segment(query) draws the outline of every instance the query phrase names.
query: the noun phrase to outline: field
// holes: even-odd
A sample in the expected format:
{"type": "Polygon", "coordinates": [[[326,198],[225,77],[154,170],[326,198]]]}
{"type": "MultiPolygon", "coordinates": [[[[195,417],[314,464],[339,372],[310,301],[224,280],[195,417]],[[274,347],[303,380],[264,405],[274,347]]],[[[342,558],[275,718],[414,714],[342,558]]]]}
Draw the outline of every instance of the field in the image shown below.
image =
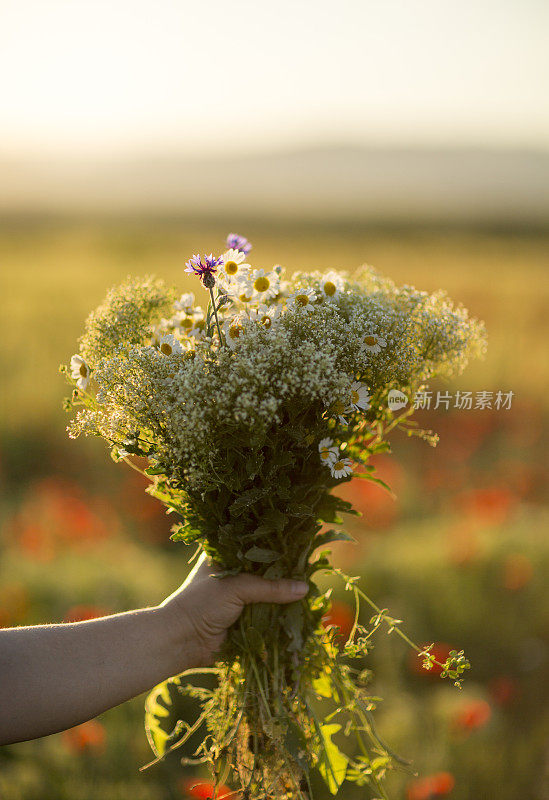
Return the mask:
{"type": "MultiPolygon", "coordinates": [[[[186,577],[188,552],[167,540],[170,523],[134,473],[112,462],[99,442],[68,441],[61,402],[66,390],[56,368],[71,357],[88,311],[100,302],[107,287],[130,274],[154,272],[188,291],[197,287],[182,271],[189,254],[219,249],[230,226],[254,241],[254,264],[269,266],[280,261],[288,268],[351,269],[366,261],[395,280],[431,290],[442,287],[488,324],[488,358],[441,391],[513,392],[511,408],[460,409],[439,407],[418,412],[421,423],[441,434],[437,449],[395,435],[393,456],[378,459],[379,472],[397,492],[396,502],[376,486],[347,484],[341,491],[364,515],[348,526],[358,544],[333,546],[338,561],[354,574],[361,574],[368,593],[402,620],[414,640],[435,643],[441,655],[449,647],[463,648],[473,664],[461,692],[420,669],[401,641],[380,633],[367,664],[375,672],[374,689],[383,699],[376,713],[378,732],[399,754],[411,760],[418,777],[397,771],[388,778],[394,799],[421,800],[445,795],[455,800],[549,800],[549,559],[546,455],[549,427],[548,362],[544,346],[547,333],[549,233],[527,232],[310,226],[216,221],[9,221],[0,225],[0,358],[1,382],[0,459],[0,626],[32,624],[82,618],[160,602],[186,577]]],[[[0,800],[155,800],[209,796],[190,786],[204,775],[181,768],[176,759],[142,774],[137,770],[150,757],[142,726],[143,696],[71,732],[0,749],[0,800]]],[[[348,596],[337,586],[331,619],[344,630],[349,624],[348,596]]],[[[368,789],[348,789],[343,800],[369,798],[368,789]]]]}

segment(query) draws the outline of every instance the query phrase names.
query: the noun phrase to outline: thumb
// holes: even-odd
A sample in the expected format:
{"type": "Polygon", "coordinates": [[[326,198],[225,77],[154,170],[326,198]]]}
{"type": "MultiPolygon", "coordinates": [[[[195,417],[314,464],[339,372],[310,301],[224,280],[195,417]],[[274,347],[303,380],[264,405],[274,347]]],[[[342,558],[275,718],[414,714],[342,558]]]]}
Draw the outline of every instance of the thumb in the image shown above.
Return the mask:
{"type": "Polygon", "coordinates": [[[277,603],[282,604],[294,602],[301,599],[308,593],[309,587],[307,582],[287,579],[271,580],[256,575],[242,574],[228,579],[231,583],[230,588],[235,597],[243,604],[263,602],[264,603],[277,603]]]}

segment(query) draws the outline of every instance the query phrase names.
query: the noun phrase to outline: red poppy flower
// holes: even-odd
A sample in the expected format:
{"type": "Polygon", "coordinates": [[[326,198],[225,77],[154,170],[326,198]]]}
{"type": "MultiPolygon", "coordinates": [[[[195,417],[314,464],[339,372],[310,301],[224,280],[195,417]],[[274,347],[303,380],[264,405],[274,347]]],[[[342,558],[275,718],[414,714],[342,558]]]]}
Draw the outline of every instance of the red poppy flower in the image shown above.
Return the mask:
{"type": "Polygon", "coordinates": [[[346,641],[353,627],[354,619],[354,612],[348,604],[340,601],[332,601],[330,609],[322,619],[323,625],[326,627],[333,625],[339,628],[339,635],[346,641]]]}
{"type": "Polygon", "coordinates": [[[457,729],[468,732],[475,730],[484,726],[489,720],[492,714],[492,710],[490,704],[484,700],[474,700],[467,703],[460,708],[454,720],[454,725],[457,729]]]}
{"type": "Polygon", "coordinates": [[[521,553],[513,553],[508,555],[504,563],[504,567],[503,582],[504,588],[510,591],[517,591],[525,587],[533,577],[534,569],[532,562],[527,556],[521,553]]]}
{"type": "Polygon", "coordinates": [[[239,800],[240,795],[232,791],[227,785],[218,785],[216,789],[214,784],[210,782],[206,782],[191,778],[192,779],[183,779],[180,783],[181,789],[184,796],[198,800],[223,800],[226,798],[232,800],[239,800]]]}
{"type": "Polygon", "coordinates": [[[502,706],[506,706],[511,704],[518,694],[519,688],[517,681],[508,676],[499,676],[492,679],[489,684],[489,689],[491,697],[495,704],[502,706]]]}
{"type": "Polygon", "coordinates": [[[80,752],[101,751],[104,749],[106,737],[104,726],[98,720],[89,720],[89,721],[68,730],[64,731],[61,735],[65,745],[68,749],[74,752],[80,752]]]}
{"type": "Polygon", "coordinates": [[[64,622],[71,623],[99,618],[106,616],[110,613],[108,610],[94,605],[86,605],[82,604],[71,607],[67,612],[64,618],[64,622]]]}
{"type": "Polygon", "coordinates": [[[459,494],[456,498],[456,504],[459,510],[479,519],[486,524],[497,525],[502,523],[507,519],[517,503],[517,499],[506,487],[490,487],[481,489],[473,489],[459,494]]]}
{"type": "Polygon", "coordinates": [[[455,780],[452,774],[448,772],[441,772],[426,776],[410,783],[407,788],[407,800],[429,800],[432,798],[441,797],[449,794],[453,789],[455,785],[455,780]]]}

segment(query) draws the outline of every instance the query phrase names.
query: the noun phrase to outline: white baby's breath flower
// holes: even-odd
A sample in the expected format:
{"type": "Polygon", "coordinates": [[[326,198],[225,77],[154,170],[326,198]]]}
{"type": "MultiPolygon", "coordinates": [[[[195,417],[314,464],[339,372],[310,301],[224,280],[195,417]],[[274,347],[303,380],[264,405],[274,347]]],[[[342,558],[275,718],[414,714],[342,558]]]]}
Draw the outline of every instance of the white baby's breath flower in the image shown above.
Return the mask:
{"type": "Polygon", "coordinates": [[[317,299],[316,292],[311,288],[303,288],[296,291],[288,297],[287,302],[288,307],[295,310],[299,309],[308,313],[312,312],[317,299]]]}
{"type": "Polygon", "coordinates": [[[362,344],[361,346],[363,351],[370,352],[376,354],[380,352],[387,344],[386,339],[373,333],[369,333],[364,335],[362,339],[362,344]]]}
{"type": "Polygon", "coordinates": [[[242,318],[237,315],[225,321],[223,325],[223,331],[227,345],[232,349],[234,349],[240,338],[244,330],[242,318]]]}
{"type": "Polygon", "coordinates": [[[337,272],[332,270],[325,275],[324,274],[320,280],[320,288],[322,292],[323,299],[328,300],[335,300],[344,288],[345,282],[342,276],[337,272]]]}
{"type": "Polygon", "coordinates": [[[319,456],[322,463],[329,466],[338,460],[339,452],[338,446],[334,444],[333,440],[330,438],[323,438],[318,445],[319,456]]]}
{"type": "Polygon", "coordinates": [[[181,343],[173,334],[168,334],[164,335],[160,338],[159,349],[161,353],[167,356],[177,353],[183,354],[184,350],[181,343]]]}
{"type": "Polygon", "coordinates": [[[182,294],[180,300],[175,302],[174,306],[176,310],[181,311],[190,312],[193,310],[195,299],[194,293],[186,293],[182,294]]]}
{"type": "Polygon", "coordinates": [[[351,385],[350,398],[350,404],[354,411],[362,410],[366,410],[370,408],[370,404],[371,396],[368,391],[368,387],[366,385],[359,382],[355,382],[351,385]]]}
{"type": "Polygon", "coordinates": [[[253,299],[262,303],[269,299],[276,297],[279,291],[280,279],[278,274],[274,271],[267,272],[263,269],[256,269],[251,274],[248,280],[253,291],[253,299]]]}
{"type": "Polygon", "coordinates": [[[85,360],[79,355],[76,354],[71,357],[70,368],[71,366],[71,376],[76,382],[77,387],[83,391],[87,388],[90,376],[90,370],[85,360]]]}
{"type": "Polygon", "coordinates": [[[338,479],[352,474],[353,470],[352,461],[348,458],[344,457],[330,464],[330,468],[332,476],[338,479]]]}

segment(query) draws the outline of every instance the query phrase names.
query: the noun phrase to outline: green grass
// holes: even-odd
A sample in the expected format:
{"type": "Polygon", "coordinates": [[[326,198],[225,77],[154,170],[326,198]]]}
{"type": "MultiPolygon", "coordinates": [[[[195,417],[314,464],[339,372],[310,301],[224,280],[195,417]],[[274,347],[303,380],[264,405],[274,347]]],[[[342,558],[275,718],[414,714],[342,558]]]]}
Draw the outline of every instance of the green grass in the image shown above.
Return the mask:
{"type": "MultiPolygon", "coordinates": [[[[40,427],[46,417],[61,425],[59,405],[64,389],[56,370],[72,356],[86,316],[102,299],[108,287],[122,280],[126,275],[153,272],[184,290],[197,290],[197,282],[183,273],[184,261],[194,252],[221,249],[227,224],[138,222],[23,225],[0,228],[1,293],[4,311],[0,317],[0,368],[2,376],[2,428],[40,427]]],[[[546,275],[549,235],[468,233],[452,231],[404,230],[385,231],[353,228],[297,227],[269,227],[250,223],[241,230],[254,241],[253,262],[259,265],[284,264],[288,269],[333,268],[353,269],[366,261],[401,283],[412,283],[429,291],[444,286],[455,300],[463,302],[474,315],[486,320],[489,334],[489,355],[483,364],[472,366],[459,384],[471,389],[508,389],[548,402],[542,391],[547,382],[549,367],[544,351],[549,291],[546,275]]]]}

